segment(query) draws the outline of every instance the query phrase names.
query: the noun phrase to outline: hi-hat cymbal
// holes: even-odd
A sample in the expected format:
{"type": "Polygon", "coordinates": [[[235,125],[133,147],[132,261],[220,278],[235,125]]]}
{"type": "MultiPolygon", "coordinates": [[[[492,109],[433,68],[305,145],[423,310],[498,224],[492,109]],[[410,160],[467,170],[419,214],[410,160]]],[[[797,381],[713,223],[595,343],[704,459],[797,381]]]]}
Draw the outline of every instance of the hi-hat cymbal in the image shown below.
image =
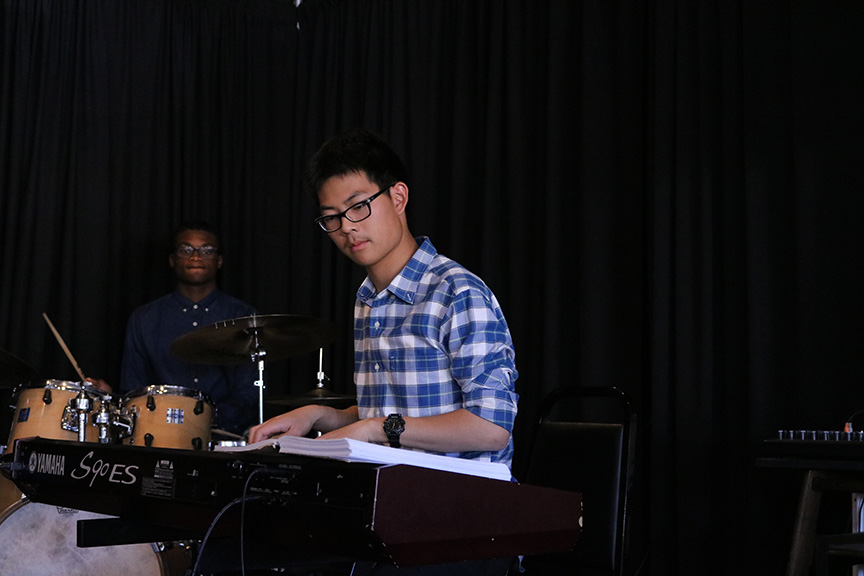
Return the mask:
{"type": "Polygon", "coordinates": [[[193,363],[225,365],[251,363],[260,360],[277,360],[309,353],[335,341],[338,331],[333,323],[316,318],[294,315],[262,315],[232,319],[201,327],[177,338],[171,345],[171,351],[175,356],[193,363]]]}
{"type": "Polygon", "coordinates": [[[34,381],[40,379],[38,373],[24,361],[8,352],[0,350],[0,388],[13,388],[19,384],[34,381]]]}
{"type": "Polygon", "coordinates": [[[317,387],[301,395],[273,398],[265,401],[265,405],[283,408],[294,408],[311,404],[318,404],[339,407],[346,407],[356,404],[356,397],[352,395],[341,395],[322,387],[317,387]]]}

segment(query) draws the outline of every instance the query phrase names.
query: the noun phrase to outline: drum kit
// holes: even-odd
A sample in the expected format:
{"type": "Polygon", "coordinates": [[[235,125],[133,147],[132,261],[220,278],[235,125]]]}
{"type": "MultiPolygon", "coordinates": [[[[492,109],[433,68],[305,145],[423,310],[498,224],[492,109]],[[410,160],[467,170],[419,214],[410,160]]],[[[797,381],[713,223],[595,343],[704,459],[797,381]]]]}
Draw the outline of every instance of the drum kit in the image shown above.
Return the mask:
{"type": "MultiPolygon", "coordinates": [[[[212,428],[217,406],[202,392],[179,386],[153,385],[130,392],[118,398],[93,386],[86,378],[47,316],[47,322],[81,378],[80,382],[60,380],[41,380],[38,372],[20,358],[0,349],[0,389],[13,389],[13,413],[10,434],[3,454],[10,454],[17,439],[35,436],[51,439],[194,450],[211,449],[220,444],[244,444],[242,437],[212,428]]],[[[181,575],[190,547],[176,543],[125,545],[117,551],[97,548],[80,549],[75,546],[75,520],[99,515],[29,502],[10,480],[0,475],[0,542],[18,542],[27,549],[8,549],[0,554],[0,565],[9,568],[11,562],[29,559],[30,565],[13,573],[68,574],[70,562],[81,566],[81,574],[123,573],[171,575],[175,564],[181,575]],[[129,562],[130,570],[121,569],[122,562],[129,562]],[[46,557],[34,561],[33,552],[46,557]],[[33,572],[34,562],[39,564],[38,572],[33,572]]],[[[171,350],[177,357],[193,363],[228,365],[250,363],[258,364],[259,421],[263,421],[264,363],[319,351],[318,386],[306,394],[274,400],[287,408],[314,403],[338,405],[351,403],[354,397],[335,394],[324,388],[325,376],[321,368],[323,347],[335,341],[338,334],[333,324],[313,318],[293,315],[266,315],[233,319],[201,327],[178,338],[172,343],[171,350]]]]}

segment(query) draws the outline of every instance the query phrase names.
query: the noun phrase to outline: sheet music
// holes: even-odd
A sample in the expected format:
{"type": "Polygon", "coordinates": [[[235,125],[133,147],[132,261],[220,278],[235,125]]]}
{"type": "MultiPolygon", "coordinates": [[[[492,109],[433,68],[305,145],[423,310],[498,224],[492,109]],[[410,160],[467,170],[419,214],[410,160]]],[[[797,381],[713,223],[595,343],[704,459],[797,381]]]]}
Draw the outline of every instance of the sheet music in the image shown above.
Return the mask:
{"type": "Polygon", "coordinates": [[[351,439],[313,439],[304,437],[285,436],[244,446],[216,446],[214,451],[249,451],[260,450],[334,459],[350,462],[361,462],[381,464],[402,464],[453,472],[507,481],[511,481],[511,471],[505,464],[457,458],[369,443],[351,439]]]}

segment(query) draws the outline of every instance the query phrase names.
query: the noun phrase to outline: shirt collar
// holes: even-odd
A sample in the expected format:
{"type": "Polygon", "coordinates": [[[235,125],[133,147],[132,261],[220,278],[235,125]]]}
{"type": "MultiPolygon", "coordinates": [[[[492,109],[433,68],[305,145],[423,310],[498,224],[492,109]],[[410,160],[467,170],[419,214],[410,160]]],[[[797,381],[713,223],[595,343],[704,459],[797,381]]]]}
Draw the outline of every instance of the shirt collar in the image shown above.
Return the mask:
{"type": "Polygon", "coordinates": [[[176,302],[183,307],[190,307],[196,305],[203,307],[210,307],[218,297],[219,292],[218,288],[215,289],[203,299],[197,302],[192,301],[180,292],[179,289],[174,291],[173,296],[176,302]]]}
{"type": "MultiPolygon", "coordinates": [[[[430,265],[437,252],[428,237],[420,236],[415,238],[419,246],[412,257],[403,269],[391,282],[383,292],[388,291],[406,303],[410,304],[414,303],[415,296],[420,282],[430,265]]],[[[357,298],[365,304],[371,306],[372,301],[377,295],[374,285],[368,275],[357,291],[357,298]]]]}

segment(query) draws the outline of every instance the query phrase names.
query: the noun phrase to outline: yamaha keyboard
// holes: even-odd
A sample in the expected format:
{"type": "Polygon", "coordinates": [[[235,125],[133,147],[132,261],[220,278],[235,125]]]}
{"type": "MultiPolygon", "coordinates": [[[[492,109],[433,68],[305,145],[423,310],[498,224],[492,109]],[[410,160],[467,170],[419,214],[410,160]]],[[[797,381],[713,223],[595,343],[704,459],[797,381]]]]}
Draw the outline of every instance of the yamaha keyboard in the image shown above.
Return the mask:
{"type": "Polygon", "coordinates": [[[16,441],[11,478],[31,501],[99,513],[117,518],[79,521],[78,546],[110,545],[137,542],[201,539],[209,529],[215,542],[235,542],[241,534],[255,553],[321,552],[359,560],[385,560],[401,566],[563,551],[572,548],[581,533],[582,500],[578,493],[405,465],[379,465],[255,451],[231,452],[206,452],[109,444],[83,443],[35,438],[16,441]]]}

